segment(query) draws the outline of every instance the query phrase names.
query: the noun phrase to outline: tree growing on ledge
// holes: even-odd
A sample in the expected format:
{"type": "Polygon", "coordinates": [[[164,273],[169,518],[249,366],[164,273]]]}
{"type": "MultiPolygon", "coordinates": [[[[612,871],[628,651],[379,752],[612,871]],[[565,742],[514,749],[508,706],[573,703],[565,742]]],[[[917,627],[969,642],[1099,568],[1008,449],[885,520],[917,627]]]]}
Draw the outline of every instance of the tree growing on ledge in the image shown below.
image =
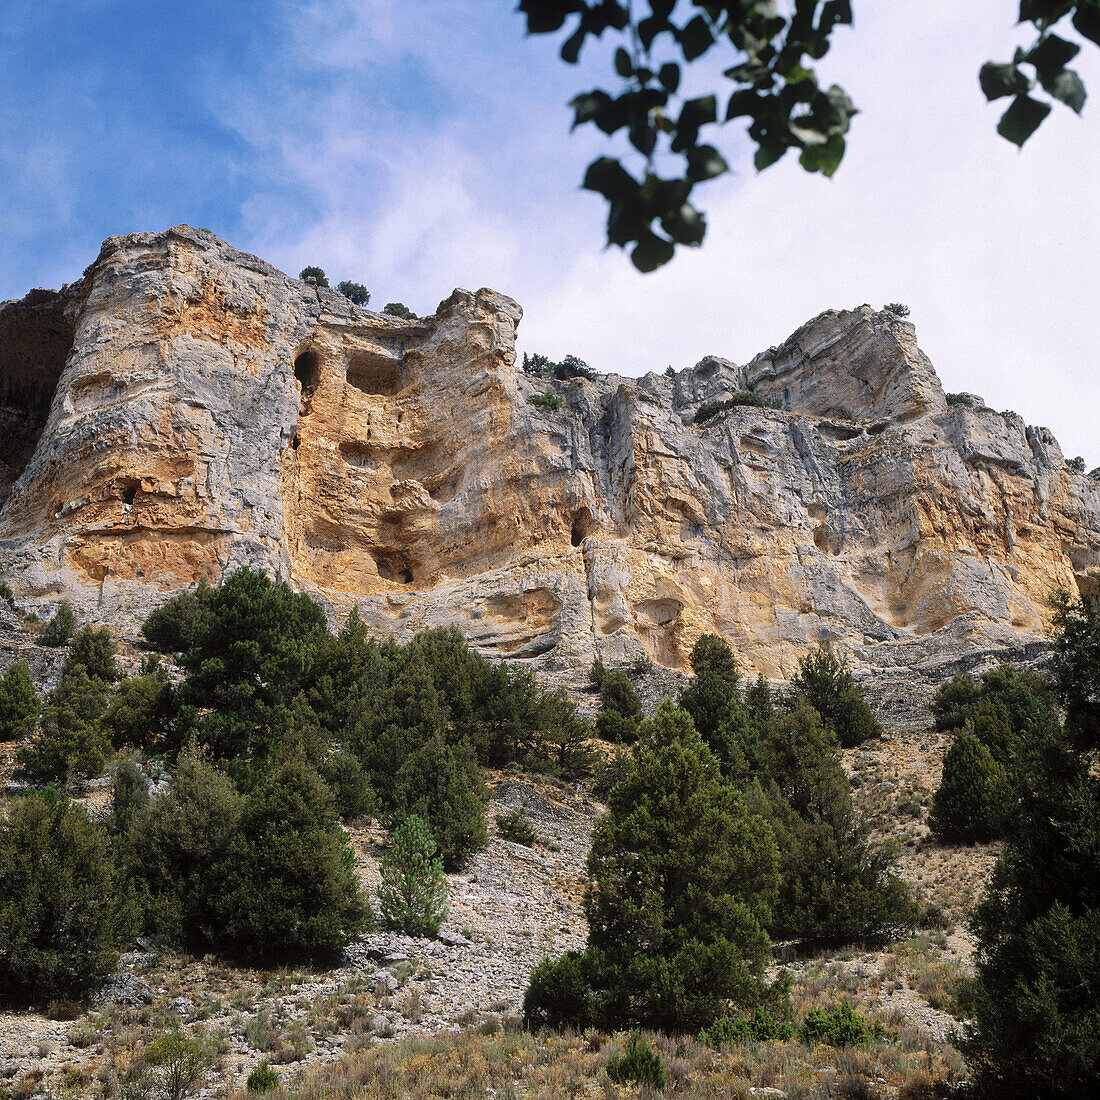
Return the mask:
{"type": "Polygon", "coordinates": [[[319,287],[328,287],[329,285],[327,277],[323,269],[316,266],[307,266],[300,271],[299,278],[304,281],[312,281],[319,287]]]}

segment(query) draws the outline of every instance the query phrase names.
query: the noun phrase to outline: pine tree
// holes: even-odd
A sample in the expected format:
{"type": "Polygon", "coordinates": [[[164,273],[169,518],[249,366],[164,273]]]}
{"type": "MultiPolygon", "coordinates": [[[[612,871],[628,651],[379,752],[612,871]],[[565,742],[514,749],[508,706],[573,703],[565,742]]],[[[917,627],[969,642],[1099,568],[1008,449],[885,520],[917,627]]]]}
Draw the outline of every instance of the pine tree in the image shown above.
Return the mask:
{"type": "Polygon", "coordinates": [[[119,934],[118,913],[114,905],[114,870],[104,830],[90,821],[84,809],[53,790],[15,800],[7,815],[0,815],[0,990],[41,1000],[82,996],[114,971],[119,934]]]}
{"type": "Polygon", "coordinates": [[[882,727],[874,716],[852,674],[847,660],[837,657],[828,642],[824,642],[799,660],[799,673],[790,681],[793,693],[802,697],[820,714],[824,725],[835,733],[840,746],[848,749],[882,733],[882,727]]]}
{"type": "Polygon", "coordinates": [[[939,839],[948,842],[966,842],[990,840],[999,834],[1003,821],[1008,791],[1005,769],[996,762],[991,752],[969,726],[958,733],[944,757],[941,781],[935,793],[929,818],[929,827],[939,839]]]}
{"type": "Polygon", "coordinates": [[[390,847],[383,857],[381,868],[381,883],[378,894],[381,915],[390,924],[412,935],[436,936],[447,913],[447,889],[442,860],[436,853],[436,845],[426,822],[418,814],[412,814],[392,834],[390,847]]]}
{"type": "Polygon", "coordinates": [[[975,981],[971,997],[973,1021],[965,1046],[974,1071],[976,1096],[1020,1100],[1025,1097],[1066,1098],[1092,1095],[1100,1075],[1100,820],[1100,783],[1093,771],[1098,712],[1096,687],[1100,682],[1100,612],[1089,598],[1071,599],[1063,594],[1056,603],[1053,671],[1059,700],[1067,713],[1064,731],[1054,719],[1030,725],[1022,734],[1011,769],[1013,799],[1005,844],[973,923],[977,941],[975,981]]]}
{"type": "Polygon", "coordinates": [[[596,824],[588,865],[591,885],[586,900],[590,947],[582,954],[572,953],[537,968],[524,1000],[529,1022],[617,1027],[635,1025],[684,1032],[708,1025],[732,1001],[749,1008],[772,995],[763,980],[763,969],[771,948],[766,930],[776,886],[777,851],[768,823],[748,811],[741,797],[722,776],[717,760],[696,732],[689,715],[666,700],[643,728],[629,773],[611,790],[609,810],[596,824]]]}
{"type": "Polygon", "coordinates": [[[26,661],[14,662],[0,679],[0,741],[20,740],[29,734],[38,720],[40,705],[26,661]]]}

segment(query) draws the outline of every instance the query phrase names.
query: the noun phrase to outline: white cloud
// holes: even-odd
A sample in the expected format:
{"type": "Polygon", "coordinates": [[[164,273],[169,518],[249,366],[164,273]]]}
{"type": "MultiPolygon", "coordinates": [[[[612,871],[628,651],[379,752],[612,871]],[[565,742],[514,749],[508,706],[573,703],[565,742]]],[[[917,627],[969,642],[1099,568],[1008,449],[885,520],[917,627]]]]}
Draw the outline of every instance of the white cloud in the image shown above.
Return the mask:
{"type": "MultiPolygon", "coordinates": [[[[557,356],[573,351],[600,368],[629,373],[690,364],[709,351],[744,361],[824,308],[902,300],[911,305],[919,336],[948,389],[969,389],[1054,429],[1067,451],[1100,463],[1093,428],[1100,410],[1095,379],[1098,225],[1090,209],[1100,162],[1100,128],[1094,107],[1080,121],[1058,106],[1021,155],[993,132],[1000,108],[983,104],[976,70],[987,57],[1008,57],[1020,34],[999,0],[975,0],[962,11],[954,0],[906,0],[858,9],[855,31],[840,30],[824,71],[847,87],[860,106],[846,160],[833,181],[807,176],[793,163],[725,178],[700,192],[711,223],[706,245],[652,276],[638,276],[622,253],[602,250],[603,203],[576,188],[586,162],[603,149],[598,134],[568,133],[567,98],[592,78],[560,64],[550,40],[523,40],[522,21],[505,6],[428,1],[415,11],[388,0],[316,0],[305,8],[288,6],[288,54],[258,87],[240,87],[222,102],[282,186],[251,198],[245,212],[253,240],[241,242],[293,271],[310,261],[369,284],[379,302],[397,298],[426,310],[456,286],[490,285],[516,297],[525,308],[521,345],[557,356]],[[317,79],[307,96],[295,83],[303,73],[317,79]]],[[[1100,63],[1082,53],[1081,73],[1100,97],[1100,63]]],[[[745,149],[735,123],[721,135],[728,149],[745,149]]]]}

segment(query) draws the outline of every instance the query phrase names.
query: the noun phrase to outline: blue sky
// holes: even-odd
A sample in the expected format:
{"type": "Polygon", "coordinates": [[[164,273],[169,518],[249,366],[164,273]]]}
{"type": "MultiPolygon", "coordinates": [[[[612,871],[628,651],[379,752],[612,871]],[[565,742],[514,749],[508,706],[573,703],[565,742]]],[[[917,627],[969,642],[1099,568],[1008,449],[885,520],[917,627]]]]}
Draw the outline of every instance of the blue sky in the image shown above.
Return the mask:
{"type": "MultiPolygon", "coordinates": [[[[598,134],[569,133],[568,98],[605,71],[595,52],[580,72],[562,65],[549,38],[526,39],[512,0],[193,0],[180,6],[133,0],[7,0],[0,62],[0,299],[75,279],[109,235],[191,222],[294,273],[308,262],[370,286],[377,304],[399,299],[426,313],[455,286],[492,286],[517,298],[525,309],[520,345],[558,357],[572,351],[599,368],[629,374],[690,364],[708,352],[743,362],[825,308],[900,300],[909,303],[920,340],[948,389],[969,389],[1054,430],[1067,453],[1097,464],[1100,222],[1093,211],[1100,168],[1100,108],[1090,101],[1081,120],[1059,107],[1022,154],[994,134],[998,109],[984,104],[975,77],[982,60],[1007,57],[1018,40],[1005,0],[856,2],[857,28],[838,32],[824,75],[845,85],[859,106],[847,159],[832,182],[804,175],[792,161],[756,176],[746,164],[744,139],[733,123],[718,138],[736,171],[700,193],[711,223],[707,244],[653,276],[638,276],[621,253],[602,249],[602,202],[577,188],[586,162],[603,149],[598,134]]],[[[1077,66],[1100,103],[1100,69],[1094,49],[1077,66]]]]}

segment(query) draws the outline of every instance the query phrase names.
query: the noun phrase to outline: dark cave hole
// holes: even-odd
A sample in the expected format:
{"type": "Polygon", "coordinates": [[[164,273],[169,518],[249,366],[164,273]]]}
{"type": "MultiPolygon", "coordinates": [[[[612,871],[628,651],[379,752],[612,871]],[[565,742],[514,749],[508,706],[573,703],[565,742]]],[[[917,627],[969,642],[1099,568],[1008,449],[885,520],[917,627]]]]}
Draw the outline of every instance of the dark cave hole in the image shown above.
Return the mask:
{"type": "Polygon", "coordinates": [[[310,395],[317,386],[319,379],[319,365],[316,355],[311,351],[307,350],[298,355],[294,362],[294,374],[300,385],[303,397],[310,395]]]}

